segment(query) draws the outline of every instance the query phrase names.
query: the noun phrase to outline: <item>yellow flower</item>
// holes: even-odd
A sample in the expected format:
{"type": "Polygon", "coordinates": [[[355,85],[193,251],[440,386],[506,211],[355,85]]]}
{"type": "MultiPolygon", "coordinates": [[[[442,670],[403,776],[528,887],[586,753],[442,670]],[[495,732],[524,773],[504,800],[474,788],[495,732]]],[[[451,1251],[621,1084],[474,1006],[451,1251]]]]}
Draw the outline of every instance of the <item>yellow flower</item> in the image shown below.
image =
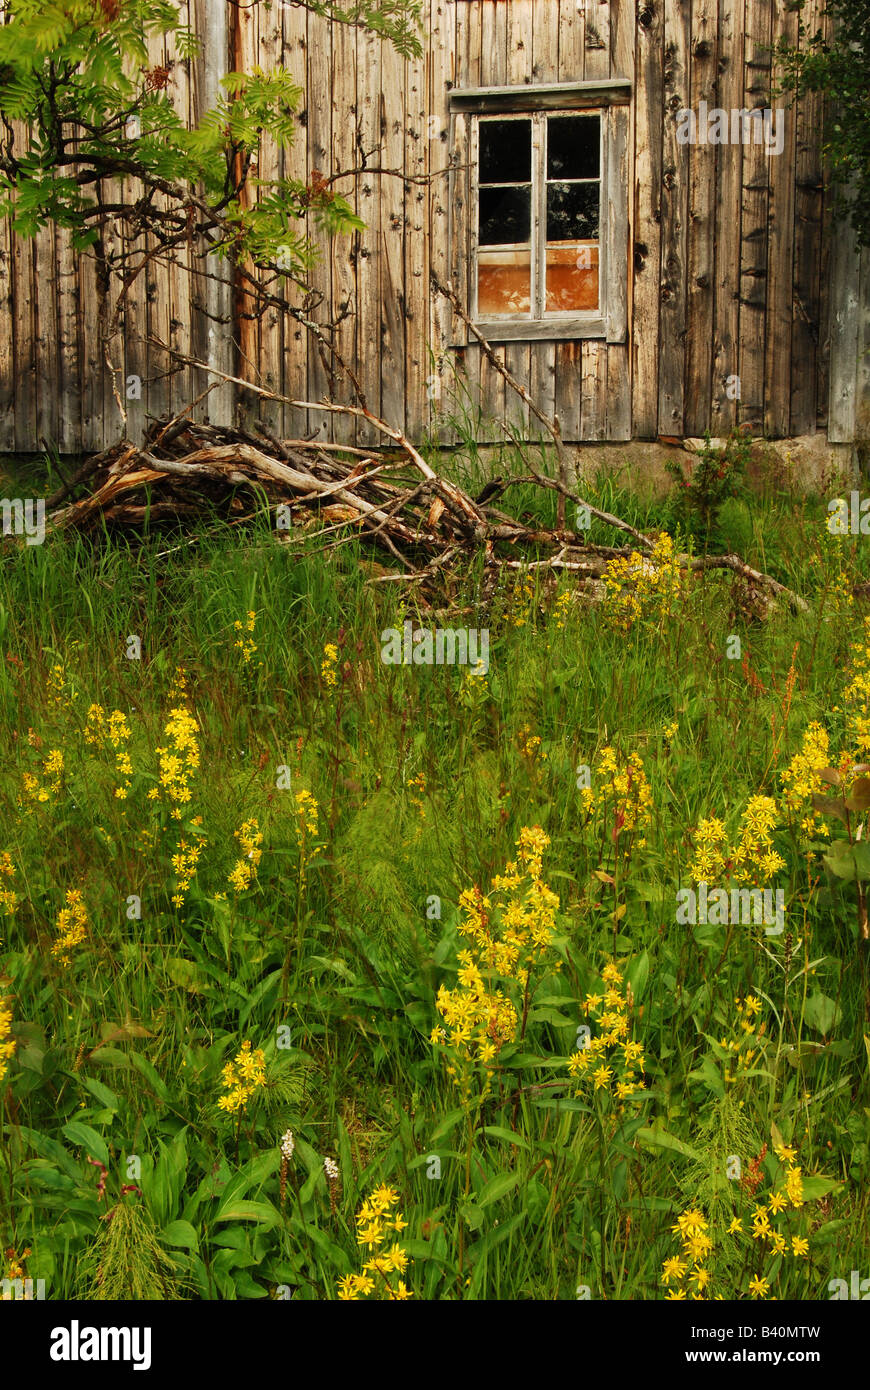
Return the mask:
{"type": "Polygon", "coordinates": [[[674,1256],[667,1259],[663,1262],[663,1272],[661,1282],[667,1286],[672,1279],[682,1279],[688,1266],[678,1257],[674,1256]]]}
{"type": "Polygon", "coordinates": [[[765,1298],[769,1290],[769,1284],[767,1280],[757,1276],[749,1282],[749,1291],[753,1297],[760,1298],[765,1298]]]}

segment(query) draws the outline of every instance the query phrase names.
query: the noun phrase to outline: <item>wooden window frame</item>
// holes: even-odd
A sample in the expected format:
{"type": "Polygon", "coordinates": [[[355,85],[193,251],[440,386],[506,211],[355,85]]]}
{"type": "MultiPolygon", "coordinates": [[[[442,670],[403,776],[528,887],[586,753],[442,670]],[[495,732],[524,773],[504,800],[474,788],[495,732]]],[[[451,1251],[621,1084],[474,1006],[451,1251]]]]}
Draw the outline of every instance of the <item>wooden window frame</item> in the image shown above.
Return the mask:
{"type": "MultiPolygon", "coordinates": [[[[623,78],[600,82],[514,88],[465,89],[451,92],[450,262],[453,285],[477,330],[490,342],[598,339],[614,343],[626,342],[629,261],[628,248],[628,140],[631,82],[623,78]],[[479,124],[482,116],[532,118],[533,170],[531,305],[541,304],[540,293],[545,269],[546,237],[541,227],[541,217],[546,215],[546,156],[542,132],[547,116],[576,114],[598,109],[601,129],[599,236],[599,308],[595,311],[562,311],[524,319],[479,318],[477,311],[479,124]]],[[[466,325],[454,314],[450,344],[465,347],[471,338],[466,325]]]]}

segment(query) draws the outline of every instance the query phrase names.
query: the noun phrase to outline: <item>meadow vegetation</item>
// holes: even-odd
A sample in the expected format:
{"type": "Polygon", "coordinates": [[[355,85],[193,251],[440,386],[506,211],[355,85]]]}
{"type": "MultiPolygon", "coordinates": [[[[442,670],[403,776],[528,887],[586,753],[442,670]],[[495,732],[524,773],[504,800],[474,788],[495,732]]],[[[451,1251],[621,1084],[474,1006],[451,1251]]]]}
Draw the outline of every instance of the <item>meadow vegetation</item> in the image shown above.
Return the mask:
{"type": "MultiPolygon", "coordinates": [[[[672,562],[693,528],[684,502],[647,500],[602,476],[589,500],[661,538],[651,562],[613,566],[598,602],[583,596],[570,576],[515,572],[483,604],[477,563],[438,608],[384,576],[357,541],[326,551],[316,533],[222,527],[88,541],[51,533],[42,547],[5,542],[0,571],[0,1123],[0,1274],[46,1280],[47,1298],[270,1299],[648,1299],[694,1297],[827,1299],[830,1280],[870,1274],[867,1183],[870,1134],[866,883],[870,747],[870,630],[851,588],[868,575],[863,538],[828,534],[825,501],[770,475],[753,492],[727,488],[696,525],[808,599],[807,612],[756,604],[742,579],[682,572],[672,562]],[[489,669],[382,664],[380,633],[410,618],[420,626],[489,628],[489,669]],[[698,883],[785,889],[785,927],[676,921],[676,893],[698,883]]],[[[510,507],[554,524],[555,495],[514,487],[510,507]]],[[[621,543],[598,522],[589,539],[621,543]]]]}

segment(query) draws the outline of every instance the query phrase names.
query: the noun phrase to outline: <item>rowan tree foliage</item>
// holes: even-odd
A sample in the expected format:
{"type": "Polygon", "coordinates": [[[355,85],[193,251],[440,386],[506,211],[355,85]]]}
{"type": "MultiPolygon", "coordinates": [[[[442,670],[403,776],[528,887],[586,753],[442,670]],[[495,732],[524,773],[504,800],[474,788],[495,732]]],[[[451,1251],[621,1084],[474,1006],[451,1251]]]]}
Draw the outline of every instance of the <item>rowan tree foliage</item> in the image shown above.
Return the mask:
{"type": "MultiPolygon", "coordinates": [[[[308,215],[332,234],[363,226],[321,171],[312,171],[307,182],[281,178],[265,182],[256,176],[256,156],[263,133],[288,148],[304,95],[285,67],[226,73],[220,80],[220,97],[194,126],[177,112],[172,101],[173,71],[149,58],[149,40],[172,36],[179,64],[197,60],[201,40],[182,21],[178,5],[170,0],[8,0],[0,33],[0,213],[9,216],[18,235],[31,236],[50,223],[70,229],[77,249],[94,248],[108,274],[115,270],[127,288],[154,253],[166,255],[185,245],[249,268],[268,269],[303,285],[315,252],[304,228],[308,215]],[[121,256],[106,256],[102,238],[109,223],[122,223],[126,241],[121,256]]],[[[419,53],[420,0],[290,0],[291,6],[367,28],[393,43],[405,56],[419,53]]]]}
{"type": "Polygon", "coordinates": [[[777,52],[786,73],[782,87],[798,96],[809,91],[825,93],[829,99],[825,133],[825,151],[830,159],[832,178],[838,186],[842,211],[852,220],[859,246],[870,246],[870,36],[870,0],[829,0],[826,10],[832,21],[832,35],[827,39],[821,29],[810,32],[802,20],[799,32],[806,45],[799,51],[782,42],[777,52]]]}

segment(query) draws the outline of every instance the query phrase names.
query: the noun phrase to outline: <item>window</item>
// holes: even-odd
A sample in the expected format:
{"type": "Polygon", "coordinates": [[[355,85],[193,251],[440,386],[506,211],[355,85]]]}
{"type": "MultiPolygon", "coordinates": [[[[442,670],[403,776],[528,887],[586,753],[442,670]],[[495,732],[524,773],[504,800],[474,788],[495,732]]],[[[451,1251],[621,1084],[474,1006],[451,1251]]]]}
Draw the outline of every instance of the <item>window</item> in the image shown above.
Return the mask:
{"type": "Polygon", "coordinates": [[[476,298],[475,319],[544,319],[547,315],[588,314],[600,318],[601,118],[598,110],[576,115],[536,115],[532,117],[480,117],[478,136],[476,298]]]}
{"type": "Polygon", "coordinates": [[[455,181],[451,201],[455,214],[452,255],[456,287],[463,284],[470,318],[485,336],[494,341],[528,338],[605,337],[610,341],[624,341],[628,267],[627,178],[625,159],[628,125],[627,84],[620,81],[597,87],[561,88],[488,89],[453,93],[455,181]],[[561,98],[568,104],[572,97],[580,109],[551,109],[561,98]]]}

